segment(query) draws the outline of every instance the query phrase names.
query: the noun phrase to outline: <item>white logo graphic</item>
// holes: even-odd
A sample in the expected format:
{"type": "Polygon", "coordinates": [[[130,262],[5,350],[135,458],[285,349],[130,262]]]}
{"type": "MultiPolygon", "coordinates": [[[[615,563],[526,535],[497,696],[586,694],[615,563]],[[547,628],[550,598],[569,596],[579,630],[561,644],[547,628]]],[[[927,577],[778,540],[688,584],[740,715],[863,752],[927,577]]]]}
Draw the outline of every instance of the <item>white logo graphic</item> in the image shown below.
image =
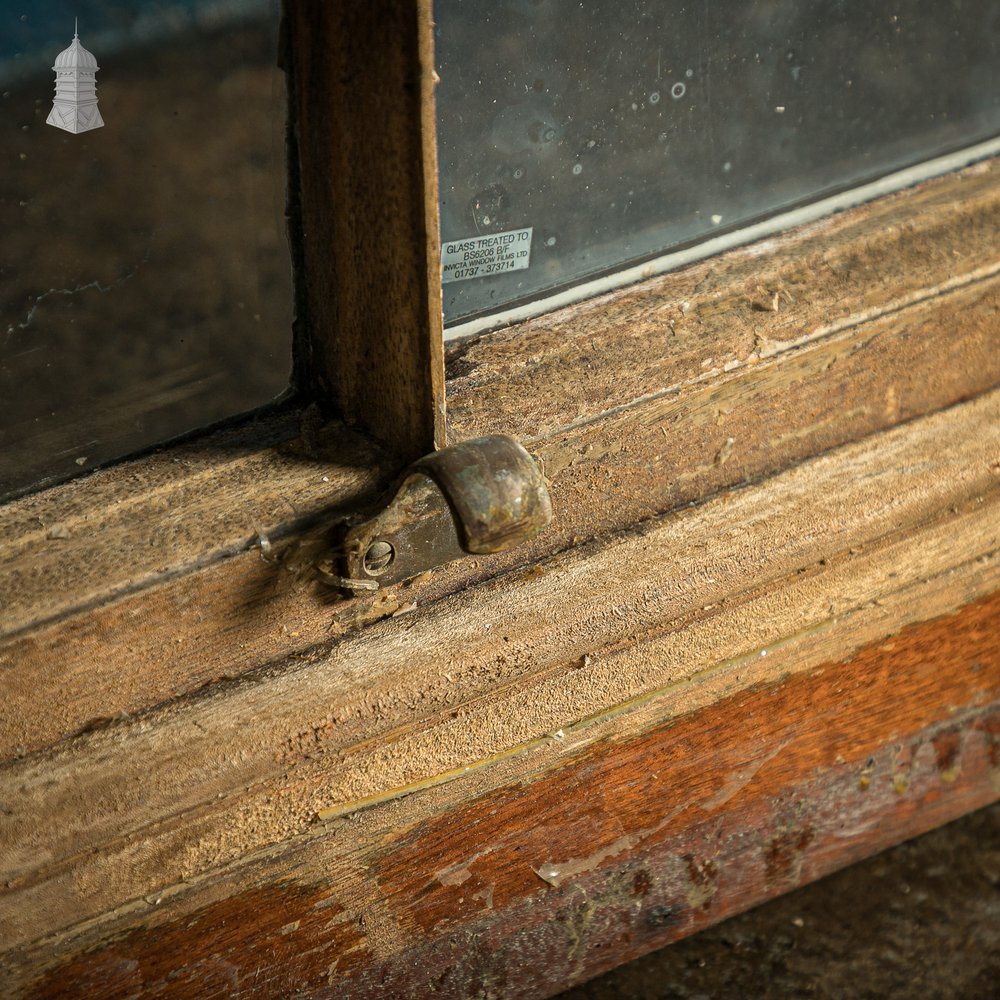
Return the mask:
{"type": "Polygon", "coordinates": [[[46,123],[73,133],[79,133],[102,127],[104,123],[97,105],[96,86],[96,73],[99,69],[95,56],[81,45],[78,35],[78,28],[75,23],[73,42],[58,55],[52,68],[56,74],[55,99],[46,123]]]}

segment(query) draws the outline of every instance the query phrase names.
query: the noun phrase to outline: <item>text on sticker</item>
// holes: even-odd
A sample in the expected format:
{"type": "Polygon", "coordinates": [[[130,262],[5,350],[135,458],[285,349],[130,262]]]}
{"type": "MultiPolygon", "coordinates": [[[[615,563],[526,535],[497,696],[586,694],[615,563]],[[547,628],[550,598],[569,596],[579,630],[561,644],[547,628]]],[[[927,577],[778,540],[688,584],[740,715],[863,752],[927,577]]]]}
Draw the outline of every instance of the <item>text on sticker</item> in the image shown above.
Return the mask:
{"type": "Polygon", "coordinates": [[[532,227],[522,229],[446,241],[442,245],[442,283],[486,276],[501,273],[529,268],[532,233],[532,227]]]}

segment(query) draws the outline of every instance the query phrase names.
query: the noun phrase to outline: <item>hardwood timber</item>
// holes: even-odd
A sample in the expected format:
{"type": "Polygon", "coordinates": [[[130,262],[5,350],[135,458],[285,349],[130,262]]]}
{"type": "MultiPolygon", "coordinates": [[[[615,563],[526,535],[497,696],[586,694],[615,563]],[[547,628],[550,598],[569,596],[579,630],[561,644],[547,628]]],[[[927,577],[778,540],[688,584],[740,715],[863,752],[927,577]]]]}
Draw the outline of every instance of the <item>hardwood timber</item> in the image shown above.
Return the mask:
{"type": "Polygon", "coordinates": [[[42,748],[100,721],[138,712],[216,681],[283,661],[308,662],[340,634],[412,607],[421,609],[470,585],[786,468],[810,456],[967,399],[1000,384],[998,349],[1000,171],[992,161],[797,231],[528,324],[521,356],[513,333],[493,334],[465,348],[452,362],[450,432],[455,440],[493,431],[518,434],[542,458],[555,501],[555,523],[535,543],[503,556],[461,561],[402,588],[347,602],[295,572],[297,532],[331,505],[357,505],[384,485],[394,466],[337,427],[319,431],[314,415],[228,432],[0,507],[0,662],[5,668],[5,699],[0,705],[0,759],[42,748]],[[775,314],[754,309],[757,282],[796,290],[775,314]],[[274,542],[267,562],[259,549],[257,529],[274,542]]]}
{"type": "Polygon", "coordinates": [[[9,957],[6,987],[28,996],[229,997],[288,996],[291,992],[339,998],[541,997],[983,804],[1000,797],[1000,592],[944,616],[904,627],[898,634],[785,677],[775,677],[680,713],[669,697],[639,726],[625,714],[607,718],[492,765],[487,783],[471,774],[421,795],[388,801],[341,820],[320,837],[300,839],[265,857],[250,857],[208,879],[182,885],[9,957]]]}
{"type": "Polygon", "coordinates": [[[323,838],[325,821],[474,773],[491,783],[499,762],[533,760],[540,747],[593,740],[603,724],[643,733],[656,718],[676,717],[711,705],[730,693],[807,672],[913,623],[945,614],[1000,588],[1000,391],[823,455],[745,490],[551,558],[523,575],[511,574],[434,604],[422,613],[390,619],[316,652],[313,661],[220,686],[13,762],[0,773],[0,855],[4,860],[0,937],[10,949],[35,955],[48,935],[69,935],[110,913],[144,911],[146,901],[241,864],[241,859],[280,854],[300,839],[323,838]]]}
{"type": "Polygon", "coordinates": [[[303,258],[305,357],[302,366],[321,398],[332,401],[338,414],[396,452],[403,466],[444,444],[444,377],[434,93],[433,31],[430,0],[374,0],[364,3],[286,4],[293,133],[297,147],[303,258]]]}
{"type": "MultiPolygon", "coordinates": [[[[145,458],[95,472],[89,477],[36,493],[0,507],[3,558],[0,573],[0,636],[15,635],[81,610],[86,613],[112,599],[223,561],[252,549],[258,561],[265,541],[303,532],[320,513],[341,507],[353,509],[384,487],[393,473],[385,455],[338,423],[313,428],[308,413],[300,421],[295,415],[270,418],[206,437],[145,458]]],[[[16,665],[1,654],[3,666],[16,665]]]]}
{"type": "Polygon", "coordinates": [[[6,995],[283,996],[541,996],[1000,796],[1000,166],[994,161],[451,350],[449,438],[499,431],[525,439],[550,478],[556,523],[535,542],[505,556],[463,560],[401,587],[346,601],[312,580],[309,556],[333,519],[372,501],[403,461],[442,440],[436,259],[429,6],[380,3],[288,6],[294,122],[300,148],[305,282],[300,326],[323,392],[399,453],[389,456],[311,408],[209,436],[0,507],[0,993],[6,995]],[[373,256],[366,241],[377,230],[404,258],[373,256]]]}

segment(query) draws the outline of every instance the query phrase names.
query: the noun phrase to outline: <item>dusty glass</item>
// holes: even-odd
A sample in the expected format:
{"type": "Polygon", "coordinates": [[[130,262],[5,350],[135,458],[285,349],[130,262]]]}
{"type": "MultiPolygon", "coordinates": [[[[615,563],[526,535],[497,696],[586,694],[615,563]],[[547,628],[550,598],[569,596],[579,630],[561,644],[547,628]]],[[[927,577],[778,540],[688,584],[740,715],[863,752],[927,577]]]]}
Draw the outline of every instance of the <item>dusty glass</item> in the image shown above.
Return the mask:
{"type": "Polygon", "coordinates": [[[1000,5],[994,0],[916,0],[894,6],[862,0],[750,0],[692,3],[663,0],[439,0],[435,7],[445,316],[448,326],[550,294],[888,174],[908,165],[983,141],[1000,133],[1000,5]]]}
{"type": "Polygon", "coordinates": [[[121,2],[22,0],[4,4],[0,13],[0,434],[0,497],[62,477],[266,403],[281,393],[288,383],[291,354],[291,262],[284,227],[284,81],[277,67],[278,8],[273,0],[186,0],[121,2]]]}

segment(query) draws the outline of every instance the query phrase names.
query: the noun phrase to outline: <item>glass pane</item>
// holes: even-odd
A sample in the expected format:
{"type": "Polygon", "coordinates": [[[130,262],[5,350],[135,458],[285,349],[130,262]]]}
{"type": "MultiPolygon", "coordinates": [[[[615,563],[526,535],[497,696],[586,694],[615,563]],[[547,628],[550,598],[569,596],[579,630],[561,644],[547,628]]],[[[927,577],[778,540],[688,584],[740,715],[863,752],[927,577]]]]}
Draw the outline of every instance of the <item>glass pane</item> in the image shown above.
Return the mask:
{"type": "Polygon", "coordinates": [[[1000,132],[1000,5],[994,0],[916,0],[892,6],[863,0],[754,0],[694,4],[667,0],[437,0],[438,107],[445,315],[447,326],[551,293],[880,177],[914,163],[980,142],[1000,132]]]}
{"type": "Polygon", "coordinates": [[[65,476],[265,403],[286,389],[291,362],[291,259],[284,232],[284,80],[276,65],[278,12],[275,0],[129,1],[10,0],[0,8],[0,234],[0,497],[65,476]]]}

